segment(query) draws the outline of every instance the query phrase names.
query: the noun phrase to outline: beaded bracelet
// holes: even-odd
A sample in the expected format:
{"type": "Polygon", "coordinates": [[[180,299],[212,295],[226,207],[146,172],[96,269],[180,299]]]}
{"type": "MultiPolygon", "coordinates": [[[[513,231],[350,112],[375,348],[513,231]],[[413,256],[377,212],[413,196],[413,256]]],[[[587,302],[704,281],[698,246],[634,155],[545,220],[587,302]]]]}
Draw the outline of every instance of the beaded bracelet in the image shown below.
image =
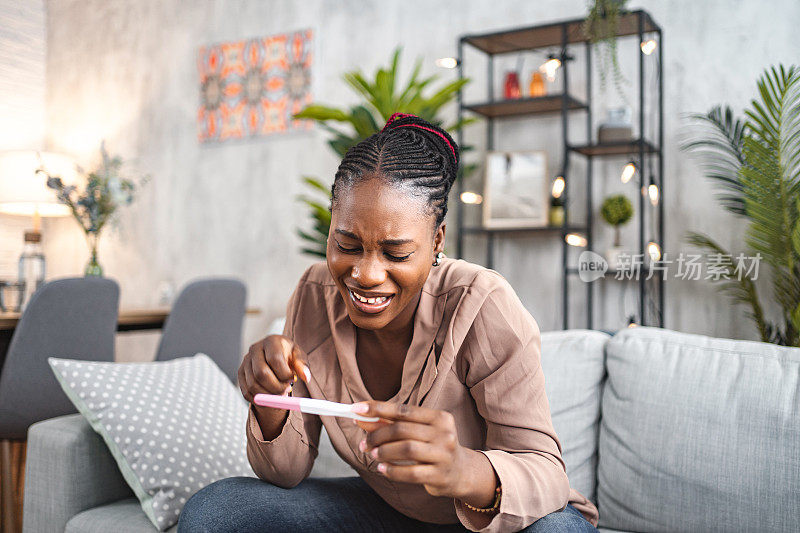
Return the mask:
{"type": "Polygon", "coordinates": [[[481,513],[490,513],[495,512],[499,509],[502,493],[502,488],[499,484],[494,491],[496,495],[492,506],[485,508],[478,508],[473,506],[466,502],[463,502],[470,510],[481,513]]]}

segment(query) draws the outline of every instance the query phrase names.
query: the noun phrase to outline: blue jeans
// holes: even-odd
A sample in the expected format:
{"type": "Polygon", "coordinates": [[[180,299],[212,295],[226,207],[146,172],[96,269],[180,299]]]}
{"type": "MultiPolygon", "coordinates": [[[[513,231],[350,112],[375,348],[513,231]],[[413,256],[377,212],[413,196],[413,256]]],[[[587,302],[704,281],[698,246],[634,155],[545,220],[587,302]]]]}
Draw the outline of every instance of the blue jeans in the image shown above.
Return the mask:
{"type": "MultiPolygon", "coordinates": [[[[391,507],[359,477],[329,478],[308,478],[292,489],[284,489],[255,478],[235,477],[218,481],[204,488],[189,499],[184,508],[178,524],[178,533],[274,532],[448,532],[468,532],[461,524],[435,524],[423,522],[408,517],[391,507]]],[[[563,511],[551,513],[522,530],[527,533],[592,532],[597,531],[576,509],[569,505],[563,511]]]]}

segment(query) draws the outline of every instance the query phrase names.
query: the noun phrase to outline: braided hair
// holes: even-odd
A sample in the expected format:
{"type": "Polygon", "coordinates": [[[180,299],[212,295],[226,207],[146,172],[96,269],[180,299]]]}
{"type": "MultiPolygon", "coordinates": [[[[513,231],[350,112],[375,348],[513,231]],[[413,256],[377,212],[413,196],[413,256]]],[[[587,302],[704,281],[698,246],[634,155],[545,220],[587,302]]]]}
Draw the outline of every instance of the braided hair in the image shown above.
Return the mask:
{"type": "Polygon", "coordinates": [[[443,129],[411,114],[395,113],[389,119],[382,130],[350,148],[338,167],[331,191],[331,211],[335,205],[338,192],[368,177],[377,175],[394,184],[409,188],[410,192],[425,198],[431,214],[435,216],[437,229],[446,216],[448,195],[456,178],[459,161],[459,148],[450,135],[443,129]]]}

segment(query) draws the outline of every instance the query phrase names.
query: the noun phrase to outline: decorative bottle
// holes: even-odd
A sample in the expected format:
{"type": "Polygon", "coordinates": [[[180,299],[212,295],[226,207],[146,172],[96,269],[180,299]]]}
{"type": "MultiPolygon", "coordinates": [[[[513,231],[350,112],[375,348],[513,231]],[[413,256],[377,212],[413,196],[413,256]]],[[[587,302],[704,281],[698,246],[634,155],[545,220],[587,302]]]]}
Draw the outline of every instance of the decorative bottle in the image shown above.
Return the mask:
{"type": "Polygon", "coordinates": [[[508,71],[505,76],[504,89],[504,99],[517,99],[521,97],[520,83],[518,73],[514,71],[508,71]]]}
{"type": "Polygon", "coordinates": [[[41,233],[33,231],[27,231],[24,235],[25,244],[21,255],[19,259],[18,269],[19,282],[22,284],[19,305],[20,309],[24,309],[27,305],[33,295],[44,282],[46,270],[45,263],[45,258],[41,246],[41,233]]]}

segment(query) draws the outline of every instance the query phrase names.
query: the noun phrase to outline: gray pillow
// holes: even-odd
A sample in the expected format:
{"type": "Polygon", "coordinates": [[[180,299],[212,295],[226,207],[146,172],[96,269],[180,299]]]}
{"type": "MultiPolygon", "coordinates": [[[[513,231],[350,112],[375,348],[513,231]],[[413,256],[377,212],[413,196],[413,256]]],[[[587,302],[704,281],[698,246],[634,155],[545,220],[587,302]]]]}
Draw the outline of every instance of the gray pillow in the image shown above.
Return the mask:
{"type": "Polygon", "coordinates": [[[800,515],[800,349],[755,342],[719,339],[652,328],[637,327],[617,334],[606,346],[608,378],[604,390],[599,448],[598,491],[600,526],[633,531],[709,532],[716,531],[797,531],[800,515]]]}
{"type": "Polygon", "coordinates": [[[123,476],[139,500],[146,515],[159,530],[163,531],[175,524],[186,501],[198,490],[219,479],[235,476],[254,476],[247,459],[245,429],[248,406],[237,389],[207,355],[198,355],[164,362],[142,363],[108,363],[49,358],[49,362],[62,388],[91,426],[105,441],[123,476]]]}
{"type": "Polygon", "coordinates": [[[610,335],[596,331],[580,330],[563,331],[543,333],[541,337],[542,345],[542,366],[545,377],[545,386],[554,427],[562,447],[562,457],[566,464],[570,486],[592,501],[596,501],[595,489],[596,485],[597,446],[599,427],[601,391],[605,373],[604,350],[610,335]]]}

